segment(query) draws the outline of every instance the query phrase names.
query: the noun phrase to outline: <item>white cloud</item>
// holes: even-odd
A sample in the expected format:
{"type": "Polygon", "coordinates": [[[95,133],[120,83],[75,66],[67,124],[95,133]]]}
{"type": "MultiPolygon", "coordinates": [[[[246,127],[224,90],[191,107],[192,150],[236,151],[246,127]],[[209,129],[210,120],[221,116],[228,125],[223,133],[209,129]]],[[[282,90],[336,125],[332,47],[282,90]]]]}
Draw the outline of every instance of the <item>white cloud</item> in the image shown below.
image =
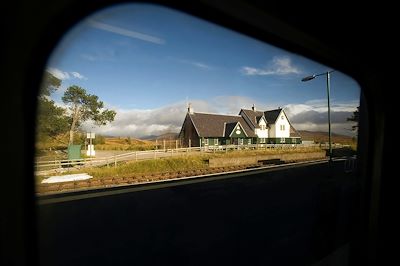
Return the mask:
{"type": "Polygon", "coordinates": [[[205,69],[210,69],[211,67],[203,63],[199,62],[192,62],[193,65],[200,68],[205,69]]]}
{"type": "Polygon", "coordinates": [[[91,27],[110,32],[120,35],[140,40],[157,44],[163,44],[166,42],[163,39],[153,36],[134,31],[129,30],[104,23],[93,20],[88,20],[88,23],[91,27]]]}
{"type": "Polygon", "coordinates": [[[46,69],[49,72],[57,78],[61,80],[67,80],[73,78],[87,80],[87,78],[81,74],[77,72],[68,72],[60,70],[60,69],[50,67],[46,69]]]}
{"type": "Polygon", "coordinates": [[[275,56],[267,65],[267,67],[263,68],[257,68],[253,67],[245,66],[241,68],[241,72],[245,75],[281,75],[296,74],[300,74],[301,70],[297,67],[292,64],[290,57],[286,56],[275,56]]]}
{"type": "Polygon", "coordinates": [[[87,80],[87,78],[81,74],[77,72],[70,72],[72,76],[76,78],[81,79],[87,80]]]}
{"type": "MultiPolygon", "coordinates": [[[[146,110],[138,109],[127,110],[119,109],[116,110],[117,114],[113,122],[105,126],[99,127],[95,127],[95,131],[101,134],[115,136],[128,136],[140,138],[152,135],[160,135],[169,132],[178,133],[182,124],[186,113],[186,107],[184,102],[159,108],[146,110]]],[[[84,127],[87,129],[91,128],[92,124],[90,123],[85,123],[84,127]]]]}
{"type": "MultiPolygon", "coordinates": [[[[127,110],[115,108],[117,114],[114,121],[106,126],[98,127],[94,127],[95,132],[105,135],[118,136],[129,136],[139,138],[154,135],[159,135],[170,132],[179,133],[187,110],[187,103],[182,101],[177,103],[159,108],[145,110],[141,109],[135,109],[127,110]]],[[[294,127],[299,130],[320,131],[327,131],[328,129],[326,105],[323,109],[321,101],[316,100],[301,104],[289,104],[284,107],[287,114],[294,127]]],[[[239,96],[218,96],[208,101],[200,100],[189,100],[195,112],[199,112],[223,114],[237,115],[241,108],[250,109],[254,103],[258,110],[270,110],[277,107],[258,102],[251,98],[239,96]]],[[[332,132],[341,134],[352,135],[351,127],[352,123],[347,122],[347,117],[350,117],[358,104],[355,102],[346,102],[344,103],[337,103],[332,106],[331,114],[332,122],[332,132]]],[[[84,127],[88,130],[93,126],[91,123],[85,123],[84,127]]]]}
{"type": "Polygon", "coordinates": [[[52,74],[52,75],[61,80],[65,80],[70,79],[70,74],[67,72],[65,72],[56,68],[49,68],[46,70],[52,74]]]}
{"type": "Polygon", "coordinates": [[[184,59],[172,57],[168,57],[168,59],[172,59],[174,61],[181,63],[190,65],[204,70],[209,70],[213,69],[213,67],[203,62],[201,62],[193,60],[184,59]]]}
{"type": "MultiPolygon", "coordinates": [[[[328,113],[326,100],[315,100],[304,103],[306,104],[290,104],[285,106],[285,111],[294,127],[299,130],[318,131],[328,132],[328,113]]],[[[351,127],[354,123],[347,121],[347,118],[352,116],[352,115],[359,103],[354,101],[349,102],[335,103],[331,105],[331,126],[332,132],[351,136],[355,134],[355,132],[351,131],[351,127]]]]}

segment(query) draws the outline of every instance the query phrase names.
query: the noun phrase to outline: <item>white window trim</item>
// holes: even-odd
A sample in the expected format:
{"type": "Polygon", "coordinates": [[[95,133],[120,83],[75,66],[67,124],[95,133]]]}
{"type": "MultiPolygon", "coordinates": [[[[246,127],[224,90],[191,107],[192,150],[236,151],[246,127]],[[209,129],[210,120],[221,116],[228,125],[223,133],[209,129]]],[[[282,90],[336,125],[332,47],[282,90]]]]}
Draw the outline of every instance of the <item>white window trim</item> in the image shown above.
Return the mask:
{"type": "Polygon", "coordinates": [[[280,143],[285,143],[285,138],[283,137],[281,137],[280,143]]]}
{"type": "Polygon", "coordinates": [[[208,138],[204,138],[204,145],[209,145],[209,141],[208,138]]]}
{"type": "Polygon", "coordinates": [[[218,145],[218,138],[215,138],[214,141],[214,145],[218,145]]]}

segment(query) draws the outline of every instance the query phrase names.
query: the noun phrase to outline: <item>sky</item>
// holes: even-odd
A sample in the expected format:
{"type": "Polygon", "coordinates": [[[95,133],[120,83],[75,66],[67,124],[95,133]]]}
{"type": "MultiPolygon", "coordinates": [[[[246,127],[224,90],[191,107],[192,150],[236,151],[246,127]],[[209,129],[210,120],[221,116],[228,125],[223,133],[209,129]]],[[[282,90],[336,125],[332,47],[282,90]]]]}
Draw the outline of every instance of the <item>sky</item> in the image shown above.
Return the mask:
{"type": "MultiPolygon", "coordinates": [[[[179,132],[187,111],[187,104],[190,103],[195,112],[201,112],[237,115],[241,108],[250,109],[254,103],[258,110],[270,110],[280,107],[284,109],[294,127],[299,130],[328,131],[326,78],[325,74],[307,82],[300,82],[303,77],[328,71],[333,69],[301,56],[183,13],[163,7],[146,4],[124,4],[101,10],[78,23],[65,34],[49,58],[46,70],[62,80],[62,86],[50,96],[59,105],[63,105],[61,98],[68,86],[76,85],[86,89],[88,93],[97,95],[104,103],[106,108],[115,110],[117,114],[114,121],[106,126],[98,127],[89,122],[83,125],[84,130],[112,136],[127,136],[139,138],[171,132],[179,132]]],[[[351,129],[352,124],[346,121],[359,104],[360,88],[356,81],[338,70],[331,74],[331,111],[332,131],[339,134],[354,135],[351,129]]]]}

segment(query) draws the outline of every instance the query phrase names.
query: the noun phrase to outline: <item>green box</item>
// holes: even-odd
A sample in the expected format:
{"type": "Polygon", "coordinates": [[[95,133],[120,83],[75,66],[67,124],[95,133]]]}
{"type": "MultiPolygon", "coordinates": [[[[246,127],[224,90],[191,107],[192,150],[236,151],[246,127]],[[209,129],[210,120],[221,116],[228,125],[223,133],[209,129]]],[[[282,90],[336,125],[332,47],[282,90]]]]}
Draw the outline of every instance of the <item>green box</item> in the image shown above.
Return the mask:
{"type": "Polygon", "coordinates": [[[68,148],[68,160],[72,160],[81,159],[81,145],[69,145],[68,148]]]}

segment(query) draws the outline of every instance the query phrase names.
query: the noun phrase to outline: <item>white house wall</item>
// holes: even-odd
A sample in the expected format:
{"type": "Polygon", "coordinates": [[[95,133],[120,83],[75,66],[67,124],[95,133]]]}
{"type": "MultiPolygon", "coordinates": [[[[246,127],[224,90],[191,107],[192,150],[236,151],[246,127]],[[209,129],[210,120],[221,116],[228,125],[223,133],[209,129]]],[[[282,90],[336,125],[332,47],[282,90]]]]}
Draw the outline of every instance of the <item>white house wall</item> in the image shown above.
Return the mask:
{"type": "Polygon", "coordinates": [[[271,124],[273,125],[270,125],[269,132],[269,138],[275,138],[276,136],[275,124],[271,124]]]}
{"type": "Polygon", "coordinates": [[[264,120],[265,119],[261,119],[259,123],[260,128],[259,128],[255,130],[257,132],[255,132],[259,139],[260,138],[268,138],[268,127],[267,129],[266,124],[264,120]],[[261,126],[263,125],[265,129],[263,130],[261,130],[261,126]]]}
{"type": "MultiPolygon", "coordinates": [[[[290,125],[288,120],[286,116],[282,110],[276,121],[274,126],[275,138],[289,138],[290,136],[290,125]],[[284,126],[284,130],[281,130],[281,126],[283,125],[284,126]],[[281,118],[283,115],[283,119],[281,118]]],[[[271,129],[272,131],[272,126],[271,129]]],[[[271,135],[270,137],[272,137],[271,135]]]]}

